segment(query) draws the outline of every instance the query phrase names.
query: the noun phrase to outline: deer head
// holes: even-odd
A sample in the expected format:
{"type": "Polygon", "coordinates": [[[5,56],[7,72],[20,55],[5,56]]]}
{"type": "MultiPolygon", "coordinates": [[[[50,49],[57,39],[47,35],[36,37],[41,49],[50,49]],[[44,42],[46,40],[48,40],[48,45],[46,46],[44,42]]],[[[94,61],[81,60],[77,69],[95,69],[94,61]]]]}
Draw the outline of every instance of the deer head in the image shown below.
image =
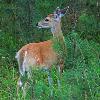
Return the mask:
{"type": "Polygon", "coordinates": [[[64,10],[60,10],[59,7],[57,7],[53,14],[49,14],[46,18],[37,23],[37,27],[40,28],[50,28],[54,27],[54,23],[57,23],[61,21],[61,17],[65,15],[66,11],[64,8],[64,10]]]}
{"type": "Polygon", "coordinates": [[[60,32],[61,33],[62,33],[61,28],[60,21],[61,23],[61,18],[65,15],[66,11],[66,9],[62,9],[62,10],[58,8],[60,7],[57,7],[53,14],[49,14],[46,18],[37,23],[37,27],[40,28],[50,28],[53,35],[54,36],[58,36],[60,32]]]}

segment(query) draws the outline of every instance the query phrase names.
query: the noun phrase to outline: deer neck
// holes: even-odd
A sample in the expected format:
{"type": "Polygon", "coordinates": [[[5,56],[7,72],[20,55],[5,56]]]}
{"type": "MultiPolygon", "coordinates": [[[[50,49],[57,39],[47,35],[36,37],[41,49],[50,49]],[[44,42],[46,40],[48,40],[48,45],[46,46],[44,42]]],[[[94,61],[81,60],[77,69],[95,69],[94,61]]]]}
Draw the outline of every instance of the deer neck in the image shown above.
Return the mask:
{"type": "Polygon", "coordinates": [[[64,37],[61,29],[61,25],[60,20],[59,22],[55,22],[52,27],[51,30],[51,31],[53,35],[53,39],[55,39],[61,43],[65,44],[64,43],[64,37]]]}
{"type": "Polygon", "coordinates": [[[60,20],[59,22],[55,22],[52,27],[51,30],[51,31],[53,35],[53,37],[54,37],[58,38],[63,36],[61,28],[60,20]]]}
{"type": "Polygon", "coordinates": [[[51,29],[51,31],[53,35],[53,39],[54,49],[57,51],[56,49],[58,49],[58,54],[59,52],[60,51],[64,54],[60,55],[62,56],[62,58],[66,59],[64,58],[66,51],[66,47],[63,34],[61,29],[61,25],[60,22],[56,22],[58,23],[52,24],[54,25],[51,29]],[[54,47],[57,45],[59,45],[60,49],[54,47]]]}

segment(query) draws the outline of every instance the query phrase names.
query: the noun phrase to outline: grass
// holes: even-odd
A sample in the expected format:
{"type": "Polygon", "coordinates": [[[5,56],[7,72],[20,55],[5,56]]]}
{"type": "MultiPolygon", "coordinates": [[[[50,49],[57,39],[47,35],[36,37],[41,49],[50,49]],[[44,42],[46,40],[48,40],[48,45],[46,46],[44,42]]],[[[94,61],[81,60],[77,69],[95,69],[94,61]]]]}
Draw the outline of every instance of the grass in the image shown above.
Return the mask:
{"type": "MultiPolygon", "coordinates": [[[[66,97],[67,99],[68,100],[99,100],[100,97],[99,92],[99,79],[97,73],[91,72],[89,68],[80,68],[76,69],[72,68],[74,69],[69,69],[64,71],[62,75],[61,82],[61,91],[59,91],[57,84],[57,73],[53,68],[52,74],[53,82],[54,98],[52,99],[57,100],[65,100],[66,97]]],[[[2,72],[0,72],[2,75],[0,77],[1,82],[0,83],[0,96],[1,100],[12,100],[10,99],[17,100],[21,100],[23,99],[22,92],[20,89],[17,96],[17,83],[18,77],[17,70],[13,68],[9,69],[8,68],[3,66],[3,68],[0,68],[4,71],[2,72]],[[4,73],[5,72],[7,73],[4,73]]],[[[28,83],[28,85],[26,89],[27,90],[27,94],[25,100],[28,100],[33,97],[36,99],[34,100],[48,100],[50,97],[50,89],[48,83],[47,76],[46,72],[44,72],[40,70],[35,70],[33,73],[34,76],[32,78],[33,81],[27,81],[28,83]],[[34,88],[33,89],[33,90],[30,89],[34,88]]]]}
{"type": "MultiPolygon", "coordinates": [[[[58,100],[68,100],[99,100],[100,98],[100,85],[99,87],[100,81],[100,77],[99,79],[100,71],[99,67],[100,63],[99,54],[100,46],[99,44],[91,40],[92,41],[83,40],[79,37],[77,33],[69,33],[66,38],[67,52],[68,53],[67,55],[66,66],[63,73],[62,72],[61,83],[61,87],[60,92],[57,83],[58,75],[56,69],[53,67],[52,71],[51,69],[51,74],[53,81],[53,85],[54,97],[51,99],[58,100]]],[[[14,38],[10,35],[5,34],[6,33],[1,33],[2,37],[0,37],[2,42],[1,41],[0,55],[1,59],[0,60],[0,100],[24,100],[22,99],[28,100],[32,100],[33,97],[36,100],[49,100],[50,98],[50,92],[51,88],[49,86],[46,72],[42,70],[33,70],[32,74],[33,72],[32,80],[28,80],[26,77],[25,79],[27,82],[26,88],[27,92],[26,96],[24,99],[21,90],[18,91],[18,95],[17,92],[17,82],[19,77],[18,66],[16,63],[15,58],[14,58],[18,42],[15,42],[14,38]],[[4,36],[6,40],[9,40],[6,43],[4,40],[4,36]],[[6,46],[8,46],[8,48],[3,48],[6,46]],[[10,40],[6,39],[9,38],[10,38],[10,40]]]]}

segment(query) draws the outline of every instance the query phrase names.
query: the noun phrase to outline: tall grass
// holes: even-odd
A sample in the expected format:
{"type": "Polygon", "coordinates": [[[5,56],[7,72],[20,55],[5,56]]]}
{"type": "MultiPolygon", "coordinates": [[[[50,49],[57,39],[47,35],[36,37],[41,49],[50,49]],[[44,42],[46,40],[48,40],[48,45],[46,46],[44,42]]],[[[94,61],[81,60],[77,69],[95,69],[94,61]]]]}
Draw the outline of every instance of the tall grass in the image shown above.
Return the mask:
{"type": "MultiPolygon", "coordinates": [[[[100,68],[100,61],[99,57],[100,51],[100,45],[97,43],[91,40],[91,41],[81,39],[77,33],[71,32],[73,33],[69,33],[65,38],[66,43],[67,47],[67,56],[66,65],[62,74],[61,79],[61,89],[59,90],[57,82],[58,76],[57,71],[55,68],[55,66],[54,65],[52,70],[51,68],[51,74],[53,81],[53,89],[54,95],[52,99],[57,100],[99,100],[100,98],[100,92],[99,94],[100,85],[99,87],[100,82],[99,77],[100,71],[99,66],[100,68]]],[[[49,86],[46,72],[42,70],[33,70],[31,80],[29,80],[26,76],[24,82],[26,82],[26,97],[23,97],[22,91],[20,88],[18,92],[17,89],[17,81],[19,77],[18,66],[14,57],[15,55],[17,46],[20,41],[15,41],[15,38],[11,36],[13,35],[7,35],[10,33],[6,33],[6,35],[3,31],[0,35],[1,35],[0,40],[1,40],[0,49],[0,100],[24,100],[22,99],[28,100],[32,100],[34,97],[34,100],[49,100],[50,98],[50,92],[51,88],[49,86]]]]}

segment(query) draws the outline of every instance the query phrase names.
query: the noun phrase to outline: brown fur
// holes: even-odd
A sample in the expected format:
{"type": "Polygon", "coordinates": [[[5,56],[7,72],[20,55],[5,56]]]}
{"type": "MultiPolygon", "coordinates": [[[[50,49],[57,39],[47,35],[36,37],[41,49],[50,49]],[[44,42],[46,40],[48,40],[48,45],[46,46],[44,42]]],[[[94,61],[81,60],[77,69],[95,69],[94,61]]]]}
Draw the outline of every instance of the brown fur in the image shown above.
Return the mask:
{"type": "MultiPolygon", "coordinates": [[[[43,67],[49,68],[54,64],[58,64],[60,67],[60,69],[63,69],[63,63],[64,61],[62,59],[60,60],[57,53],[54,49],[53,46],[53,42],[55,45],[54,41],[50,40],[46,41],[38,43],[30,43],[22,47],[18,52],[16,57],[18,61],[20,73],[21,71],[24,75],[24,72],[29,70],[31,66],[32,67],[34,67],[34,68],[38,67],[45,68],[43,67]]],[[[38,21],[38,26],[41,28],[50,28],[52,33],[55,38],[56,39],[60,41],[59,43],[62,45],[63,51],[64,49],[64,39],[61,28],[61,17],[58,16],[60,15],[57,16],[53,14],[49,14],[47,17],[39,22],[38,21]],[[57,17],[59,18],[56,18],[57,17]]],[[[64,50],[63,52],[65,52],[64,50]]]]}
{"type": "Polygon", "coordinates": [[[52,64],[56,63],[57,59],[56,53],[54,51],[52,47],[52,42],[53,41],[50,40],[46,41],[38,43],[30,43],[22,47],[18,52],[18,53],[20,57],[20,62],[21,66],[24,60],[25,55],[25,51],[27,51],[26,57],[27,55],[28,59],[29,59],[32,61],[28,61],[27,64],[30,66],[34,66],[34,65],[38,67],[45,67],[43,66],[47,67],[51,67],[52,64]],[[31,64],[33,63],[29,63],[31,62],[33,61],[31,60],[35,60],[35,63],[31,64]]]}

